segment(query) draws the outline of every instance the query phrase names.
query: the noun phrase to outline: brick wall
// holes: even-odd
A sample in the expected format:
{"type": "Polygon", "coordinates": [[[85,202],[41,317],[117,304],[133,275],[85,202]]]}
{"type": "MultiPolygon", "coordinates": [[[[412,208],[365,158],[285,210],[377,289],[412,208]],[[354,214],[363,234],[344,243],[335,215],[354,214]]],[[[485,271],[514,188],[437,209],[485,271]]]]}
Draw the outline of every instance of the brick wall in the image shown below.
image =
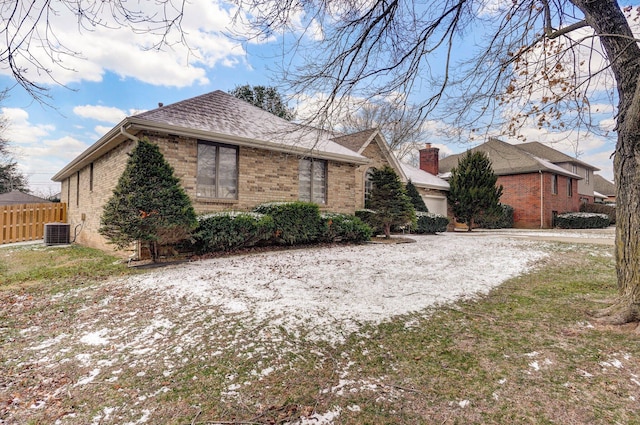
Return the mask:
{"type": "MultiPolygon", "coordinates": [[[[239,147],[238,200],[222,200],[198,199],[196,195],[197,140],[148,132],[148,139],[158,145],[166,160],[170,163],[190,198],[197,213],[236,210],[250,210],[259,203],[278,201],[293,201],[298,199],[298,156],[245,147],[239,147]]],[[[134,147],[134,142],[126,141],[93,163],[93,190],[90,190],[90,165],[80,171],[79,197],[77,199],[77,172],[62,182],[62,201],[67,202],[69,221],[73,229],[77,224],[82,224],[82,229],[75,241],[81,244],[108,250],[114,250],[97,231],[103,209],[126,166],[127,154],[134,147]]],[[[364,200],[359,198],[356,193],[360,184],[355,176],[360,176],[355,165],[328,161],[327,187],[327,204],[320,209],[335,212],[351,213],[364,206],[364,200]]]]}
{"type": "Polygon", "coordinates": [[[573,196],[569,197],[567,191],[568,177],[558,176],[558,194],[552,194],[552,173],[531,173],[505,176],[499,176],[497,184],[504,187],[501,203],[514,207],[514,226],[522,228],[540,228],[542,223],[542,227],[547,228],[552,227],[553,212],[561,213],[571,211],[579,211],[579,196],[577,192],[577,180],[572,179],[573,196]],[[540,193],[541,175],[543,190],[542,200],[540,193]],[[542,218],[541,215],[541,201],[542,203],[542,218]]]}

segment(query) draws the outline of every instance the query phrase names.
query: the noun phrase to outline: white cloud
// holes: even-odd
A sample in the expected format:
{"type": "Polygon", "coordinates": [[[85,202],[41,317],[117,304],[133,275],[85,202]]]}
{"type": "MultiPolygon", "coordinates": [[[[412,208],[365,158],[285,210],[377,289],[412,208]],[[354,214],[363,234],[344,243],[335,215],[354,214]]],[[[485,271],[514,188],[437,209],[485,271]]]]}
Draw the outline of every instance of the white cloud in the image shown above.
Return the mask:
{"type": "MultiPolygon", "coordinates": [[[[44,24],[51,25],[47,32],[56,36],[55,41],[71,51],[71,55],[50,54],[43,47],[32,44],[28,49],[34,59],[30,61],[16,56],[17,66],[26,68],[29,76],[35,83],[46,84],[60,83],[65,84],[82,81],[101,82],[106,71],[110,71],[124,78],[134,78],[150,84],[174,87],[180,87],[208,83],[205,67],[213,67],[217,65],[234,66],[242,62],[245,52],[241,44],[227,37],[225,33],[236,26],[233,19],[234,10],[222,7],[223,1],[193,0],[185,8],[185,13],[180,22],[183,32],[174,29],[168,33],[162,50],[154,49],[154,45],[161,39],[160,30],[143,31],[145,23],[138,25],[138,31],[133,31],[114,22],[114,18],[108,14],[100,17],[111,30],[99,25],[79,30],[77,17],[64,7],[59,7],[56,14],[49,22],[39,21],[39,32],[44,33],[44,24]],[[51,77],[33,68],[32,62],[40,62],[43,67],[51,70],[51,77]]],[[[152,2],[142,2],[135,5],[148,13],[164,13],[152,2]]],[[[0,73],[10,74],[5,68],[0,73]]],[[[8,16],[2,16],[6,21],[8,16]]],[[[51,35],[49,41],[54,41],[51,35]]]]}
{"type": "Polygon", "coordinates": [[[106,133],[110,131],[113,127],[103,126],[96,126],[94,129],[95,133],[100,137],[104,136],[106,133]]]}
{"type": "Polygon", "coordinates": [[[7,120],[7,127],[4,136],[9,140],[10,144],[16,146],[27,145],[36,142],[42,137],[46,136],[55,130],[54,126],[44,124],[34,125],[29,122],[29,115],[26,110],[19,108],[1,108],[1,116],[7,120]]]}
{"type": "Polygon", "coordinates": [[[99,105],[84,105],[74,107],[73,112],[77,115],[84,118],[88,118],[103,122],[115,124],[119,122],[126,117],[127,113],[116,107],[110,107],[99,105]]]}

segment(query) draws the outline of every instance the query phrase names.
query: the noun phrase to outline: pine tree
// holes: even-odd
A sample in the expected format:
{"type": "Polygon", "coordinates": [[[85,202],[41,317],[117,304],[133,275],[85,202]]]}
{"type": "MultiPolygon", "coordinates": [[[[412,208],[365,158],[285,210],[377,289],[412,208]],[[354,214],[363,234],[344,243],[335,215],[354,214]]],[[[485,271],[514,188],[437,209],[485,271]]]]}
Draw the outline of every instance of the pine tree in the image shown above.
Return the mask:
{"type": "Polygon", "coordinates": [[[414,207],[415,211],[428,212],[428,209],[422,197],[413,183],[409,180],[406,185],[406,192],[410,199],[414,207]]]}
{"type": "Polygon", "coordinates": [[[415,211],[410,199],[407,195],[404,187],[398,176],[392,168],[386,166],[381,169],[374,169],[372,177],[373,188],[369,200],[369,207],[376,212],[370,217],[374,225],[384,229],[385,237],[390,238],[391,225],[404,225],[415,221],[415,211]]]}
{"type": "Polygon", "coordinates": [[[475,220],[483,213],[490,214],[496,212],[500,207],[499,201],[502,194],[503,186],[496,186],[497,177],[493,171],[489,157],[483,152],[479,151],[475,152],[469,151],[460,159],[457,166],[451,170],[451,177],[449,181],[450,189],[448,193],[448,200],[457,219],[467,224],[469,232],[471,231],[475,220]]]}
{"type": "Polygon", "coordinates": [[[140,140],[130,154],[126,167],[111,197],[104,208],[99,232],[118,248],[122,248],[137,240],[148,244],[153,261],[157,259],[157,244],[171,244],[185,239],[197,224],[195,213],[190,200],[181,186],[178,178],[174,176],[173,169],[165,160],[157,145],[151,143],[147,140],[140,140]]]}
{"type": "Polygon", "coordinates": [[[232,90],[228,92],[235,97],[241,99],[277,116],[286,120],[290,121],[294,118],[295,114],[293,109],[289,108],[276,88],[271,86],[252,86],[248,85],[237,86],[232,90]]]}

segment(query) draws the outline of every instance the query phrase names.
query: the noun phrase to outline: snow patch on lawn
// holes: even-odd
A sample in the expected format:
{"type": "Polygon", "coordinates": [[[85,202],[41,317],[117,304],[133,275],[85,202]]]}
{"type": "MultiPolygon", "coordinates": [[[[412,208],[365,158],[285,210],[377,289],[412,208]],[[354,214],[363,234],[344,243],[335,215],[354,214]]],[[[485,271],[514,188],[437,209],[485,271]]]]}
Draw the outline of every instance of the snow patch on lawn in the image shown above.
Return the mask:
{"type": "Polygon", "coordinates": [[[177,299],[185,297],[197,302],[220,308],[226,313],[241,316],[243,320],[259,323],[267,321],[274,327],[280,326],[295,335],[338,343],[365,323],[376,324],[397,316],[415,312],[463,298],[486,293],[506,280],[522,273],[547,255],[538,244],[491,235],[475,236],[451,233],[444,235],[410,235],[417,243],[401,244],[374,244],[293,250],[211,259],[168,268],[140,276],[129,278],[128,283],[135,290],[152,290],[163,296],[177,299]]]}

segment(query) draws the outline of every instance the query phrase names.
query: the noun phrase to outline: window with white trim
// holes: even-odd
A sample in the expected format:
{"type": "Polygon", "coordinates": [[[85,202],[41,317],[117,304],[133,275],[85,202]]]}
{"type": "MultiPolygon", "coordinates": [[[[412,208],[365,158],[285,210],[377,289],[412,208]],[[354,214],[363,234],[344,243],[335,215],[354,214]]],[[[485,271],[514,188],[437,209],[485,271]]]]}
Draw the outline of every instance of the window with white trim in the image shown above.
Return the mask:
{"type": "Polygon", "coordinates": [[[551,186],[551,193],[554,194],[558,194],[558,176],[555,174],[552,175],[551,186]]]}
{"type": "Polygon", "coordinates": [[[567,181],[567,196],[572,198],[573,192],[572,184],[573,180],[572,178],[568,178],[567,181]]]}
{"type": "Polygon", "coordinates": [[[197,182],[196,193],[198,197],[222,199],[237,199],[238,193],[238,147],[203,141],[198,141],[197,164],[197,182]]]}
{"type": "Polygon", "coordinates": [[[310,158],[304,158],[299,160],[299,200],[323,205],[326,204],[327,184],[327,161],[310,158]]]}

